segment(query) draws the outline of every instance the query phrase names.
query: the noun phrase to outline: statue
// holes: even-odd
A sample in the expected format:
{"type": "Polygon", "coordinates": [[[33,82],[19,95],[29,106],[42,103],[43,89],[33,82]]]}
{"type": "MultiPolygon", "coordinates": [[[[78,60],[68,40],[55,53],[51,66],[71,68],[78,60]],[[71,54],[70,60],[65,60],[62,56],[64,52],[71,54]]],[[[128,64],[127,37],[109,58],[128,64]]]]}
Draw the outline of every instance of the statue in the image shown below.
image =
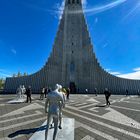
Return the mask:
{"type": "Polygon", "coordinates": [[[8,103],[22,103],[26,101],[26,99],[24,95],[26,91],[25,87],[23,86],[25,85],[21,85],[17,88],[16,92],[16,96],[17,95],[15,99],[8,101],[8,103]]]}
{"type": "Polygon", "coordinates": [[[26,89],[24,85],[23,84],[21,89],[22,91],[22,96],[23,98],[26,92],[26,89]]]}
{"type": "Polygon", "coordinates": [[[18,87],[16,91],[17,97],[17,99],[21,99],[22,95],[22,86],[20,84],[19,89],[18,87]]]}
{"type": "Polygon", "coordinates": [[[47,122],[47,127],[45,133],[45,140],[47,140],[49,125],[51,121],[52,118],[53,120],[54,125],[54,129],[53,140],[57,139],[56,138],[56,136],[58,128],[58,122],[59,124],[59,128],[62,129],[61,125],[62,121],[62,107],[65,107],[65,100],[64,95],[61,91],[60,93],[60,89],[62,89],[62,86],[57,84],[56,85],[55,90],[49,93],[48,94],[45,104],[45,112],[48,113],[47,122]]]}
{"type": "Polygon", "coordinates": [[[26,90],[24,86],[25,85],[20,85],[16,92],[17,95],[17,99],[21,99],[24,98],[24,93],[25,95],[26,90]]]}

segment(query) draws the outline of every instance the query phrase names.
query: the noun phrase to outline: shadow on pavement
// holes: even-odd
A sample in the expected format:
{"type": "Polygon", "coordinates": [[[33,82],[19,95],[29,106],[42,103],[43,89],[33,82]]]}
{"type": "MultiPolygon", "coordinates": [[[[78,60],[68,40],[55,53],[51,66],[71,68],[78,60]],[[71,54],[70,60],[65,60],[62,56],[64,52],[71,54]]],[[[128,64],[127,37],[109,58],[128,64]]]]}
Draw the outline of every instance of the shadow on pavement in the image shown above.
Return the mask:
{"type": "Polygon", "coordinates": [[[106,107],[106,105],[97,105],[94,107],[106,107]]]}
{"type": "Polygon", "coordinates": [[[9,138],[13,138],[19,135],[23,135],[26,134],[24,135],[34,133],[36,132],[45,130],[47,125],[37,128],[27,129],[19,130],[13,133],[8,135],[9,138]]]}

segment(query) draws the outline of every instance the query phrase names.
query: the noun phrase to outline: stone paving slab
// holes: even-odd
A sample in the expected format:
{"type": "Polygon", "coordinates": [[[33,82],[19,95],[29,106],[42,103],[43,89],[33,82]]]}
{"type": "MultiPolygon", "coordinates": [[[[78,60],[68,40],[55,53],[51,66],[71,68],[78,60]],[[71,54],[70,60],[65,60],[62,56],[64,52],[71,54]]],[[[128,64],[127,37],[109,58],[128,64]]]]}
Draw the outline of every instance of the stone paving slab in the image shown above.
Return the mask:
{"type": "MultiPolygon", "coordinates": [[[[105,139],[112,140],[140,140],[140,98],[136,96],[120,96],[122,95],[116,96],[114,95],[110,97],[111,104],[110,108],[105,106],[105,99],[104,95],[97,95],[99,96],[91,95],[71,95],[70,100],[66,102],[66,107],[63,111],[63,113],[66,117],[75,119],[75,134],[74,139],[77,140],[107,140],[105,139]],[[122,119],[126,118],[124,123],[122,119]],[[111,119],[111,115],[113,118],[111,119]],[[117,117],[114,116],[117,115],[117,117]]],[[[44,112],[44,108],[45,100],[39,100],[39,95],[33,95],[33,99],[32,103],[11,104],[7,104],[8,101],[13,99],[17,96],[13,95],[0,95],[0,140],[27,140],[31,138],[31,137],[47,118],[44,112]]]]}

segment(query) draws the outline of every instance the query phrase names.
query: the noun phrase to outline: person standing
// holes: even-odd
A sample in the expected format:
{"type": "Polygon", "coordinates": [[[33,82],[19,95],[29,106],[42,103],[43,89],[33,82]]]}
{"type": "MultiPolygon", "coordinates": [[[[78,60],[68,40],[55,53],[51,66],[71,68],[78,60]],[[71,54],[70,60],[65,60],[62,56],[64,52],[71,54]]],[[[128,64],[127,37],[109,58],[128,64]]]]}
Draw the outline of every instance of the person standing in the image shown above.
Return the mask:
{"type": "Polygon", "coordinates": [[[97,96],[97,88],[94,89],[95,96],[97,96]]]}
{"type": "Polygon", "coordinates": [[[44,91],[45,99],[48,93],[48,89],[49,88],[45,87],[45,93],[44,91]]]}
{"type": "Polygon", "coordinates": [[[28,86],[27,91],[26,89],[27,101],[26,100],[27,104],[30,99],[30,104],[32,100],[31,99],[32,90],[31,92],[31,86],[28,86]]]}
{"type": "Polygon", "coordinates": [[[109,107],[110,103],[109,99],[111,95],[111,94],[106,87],[104,92],[106,100],[106,105],[108,105],[109,107]]]}
{"type": "Polygon", "coordinates": [[[138,88],[137,92],[139,98],[140,96],[140,90],[138,88]]]}
{"type": "Polygon", "coordinates": [[[126,96],[128,96],[128,92],[129,93],[127,88],[126,91],[126,96]]]}
{"type": "Polygon", "coordinates": [[[66,89],[67,93],[67,100],[69,100],[70,90],[69,88],[66,89]]]}
{"type": "Polygon", "coordinates": [[[88,89],[85,89],[85,93],[88,93],[88,89]]]}

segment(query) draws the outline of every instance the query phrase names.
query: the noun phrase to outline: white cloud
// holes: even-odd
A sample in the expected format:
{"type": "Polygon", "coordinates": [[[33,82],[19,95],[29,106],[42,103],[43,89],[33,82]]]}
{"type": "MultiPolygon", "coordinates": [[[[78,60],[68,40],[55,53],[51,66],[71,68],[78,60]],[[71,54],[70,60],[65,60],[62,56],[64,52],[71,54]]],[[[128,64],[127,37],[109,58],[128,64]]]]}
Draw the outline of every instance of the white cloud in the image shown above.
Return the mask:
{"type": "Polygon", "coordinates": [[[125,74],[118,75],[116,76],[129,79],[133,79],[140,80],[140,71],[136,71],[138,72],[134,72],[125,74]]]}
{"type": "Polygon", "coordinates": [[[38,6],[40,5],[33,3],[28,2],[30,1],[15,1],[20,3],[18,4],[21,4],[29,8],[36,10],[40,10],[46,12],[51,12],[53,11],[48,9],[38,6]]]}
{"type": "Polygon", "coordinates": [[[85,10],[86,13],[94,14],[103,12],[117,6],[127,1],[128,0],[116,0],[112,2],[105,5],[103,5],[96,7],[90,8],[85,10]]]}
{"type": "Polygon", "coordinates": [[[138,10],[140,9],[140,1],[138,2],[137,2],[135,6],[133,6],[135,7],[131,9],[128,13],[128,14],[123,17],[122,21],[123,21],[129,18],[130,17],[134,16],[134,13],[138,10]]]}
{"type": "Polygon", "coordinates": [[[110,74],[115,75],[120,75],[122,73],[118,72],[109,72],[110,74]]]}
{"type": "Polygon", "coordinates": [[[134,72],[128,73],[123,74],[119,72],[114,72],[110,70],[112,69],[106,69],[107,72],[111,74],[121,78],[132,79],[140,80],[140,67],[136,68],[134,68],[133,71],[134,72]]]}
{"type": "Polygon", "coordinates": [[[132,70],[135,72],[125,74],[121,74],[117,76],[130,79],[135,79],[140,80],[140,67],[135,68],[132,70]]]}
{"type": "Polygon", "coordinates": [[[82,0],[83,9],[84,8],[86,8],[87,4],[87,0],[82,0]]]}
{"type": "Polygon", "coordinates": [[[110,69],[105,69],[105,71],[109,72],[110,71],[112,70],[110,69]]]}
{"type": "Polygon", "coordinates": [[[17,51],[15,49],[11,49],[11,51],[13,54],[17,54],[17,51]]]}
{"type": "Polygon", "coordinates": [[[135,72],[140,71],[140,67],[136,67],[138,68],[134,68],[133,71],[137,71],[135,72]]]}
{"type": "MultiPolygon", "coordinates": [[[[86,13],[91,15],[94,14],[100,13],[108,10],[115,7],[120,5],[121,4],[122,4],[128,0],[114,0],[113,2],[106,4],[94,7],[90,8],[84,8],[84,11],[86,13]]],[[[74,14],[75,13],[79,13],[84,12],[82,10],[78,10],[80,11],[70,11],[68,12],[74,14]]],[[[83,2],[86,3],[87,6],[87,1],[85,1],[83,2]]]]}
{"type": "Polygon", "coordinates": [[[62,17],[63,12],[65,4],[65,1],[63,0],[62,1],[61,3],[57,3],[55,6],[57,10],[56,13],[59,19],[59,21],[62,17]]]}
{"type": "Polygon", "coordinates": [[[107,71],[109,73],[113,75],[118,75],[122,73],[118,72],[114,72],[110,70],[112,69],[105,69],[105,71],[107,71]]]}

